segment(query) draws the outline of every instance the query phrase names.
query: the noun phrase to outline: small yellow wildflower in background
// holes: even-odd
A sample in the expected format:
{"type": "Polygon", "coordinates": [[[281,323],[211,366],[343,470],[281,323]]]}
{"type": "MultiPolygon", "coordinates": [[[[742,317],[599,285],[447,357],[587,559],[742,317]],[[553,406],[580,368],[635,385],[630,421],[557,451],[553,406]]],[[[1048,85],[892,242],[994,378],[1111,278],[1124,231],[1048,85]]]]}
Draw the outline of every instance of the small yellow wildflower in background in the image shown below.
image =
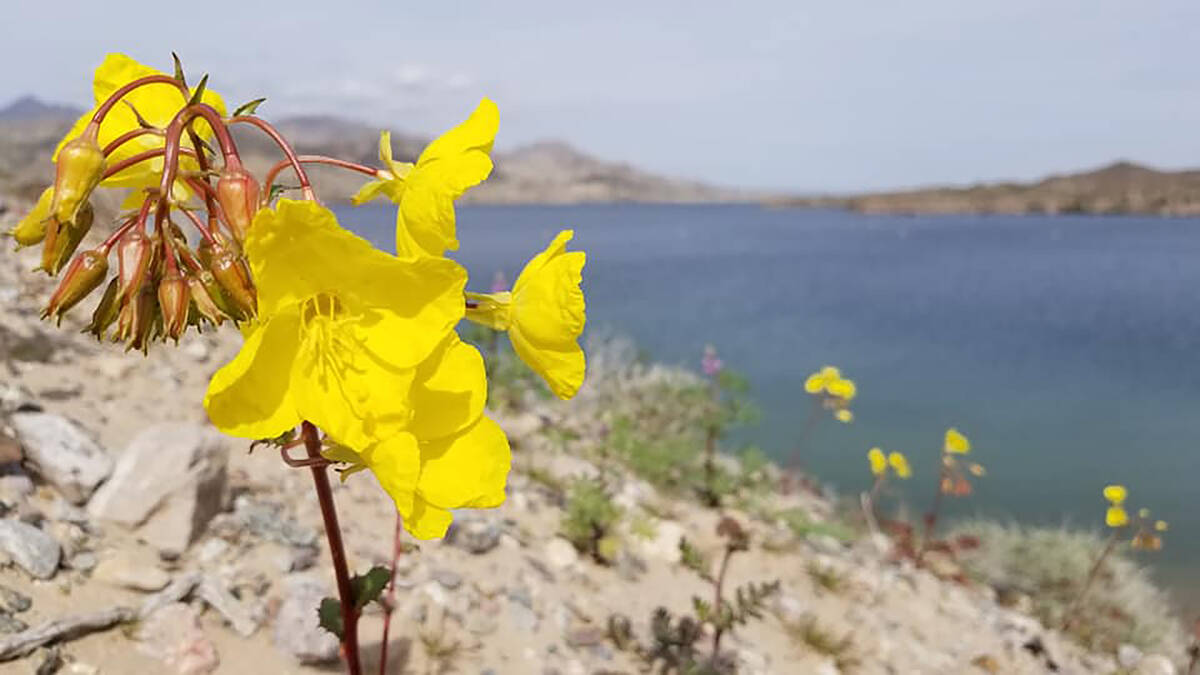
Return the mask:
{"type": "Polygon", "coordinates": [[[868,458],[872,474],[876,476],[881,476],[886,473],[888,466],[886,455],[879,447],[872,447],[868,453],[868,458]]]}
{"type": "Polygon", "coordinates": [[[527,365],[541,376],[560,399],[570,399],[584,382],[585,357],[577,342],[586,322],[585,300],[580,286],[586,255],[580,251],[566,251],[566,245],[573,237],[573,230],[564,230],[558,234],[548,247],[532,259],[521,272],[511,290],[487,294],[467,293],[468,306],[465,316],[470,320],[497,330],[507,331],[515,352],[527,365]]]}
{"type": "Polygon", "coordinates": [[[944,447],[944,452],[952,454],[968,454],[971,449],[970,440],[955,428],[951,427],[945,432],[944,447]]]}
{"type": "Polygon", "coordinates": [[[884,476],[890,468],[899,479],[906,479],[911,477],[911,469],[906,457],[902,453],[894,451],[886,454],[878,447],[872,447],[867,454],[872,474],[878,477],[884,476]]]}
{"type": "Polygon", "coordinates": [[[898,478],[905,479],[910,478],[912,474],[911,469],[906,457],[902,453],[893,451],[888,455],[888,463],[898,478]]]}
{"type": "Polygon", "coordinates": [[[1107,526],[1111,528],[1117,528],[1126,526],[1129,521],[1128,514],[1123,506],[1123,504],[1127,496],[1127,491],[1125,487],[1121,485],[1108,485],[1103,490],[1103,495],[1110,504],[1106,511],[1105,521],[1107,526]]]}
{"type": "Polygon", "coordinates": [[[818,371],[812,374],[805,380],[804,388],[807,393],[818,397],[823,408],[830,410],[837,421],[844,423],[851,423],[855,417],[849,407],[850,402],[854,399],[857,393],[856,384],[851,380],[843,377],[839,369],[832,366],[825,366],[818,371]]]}

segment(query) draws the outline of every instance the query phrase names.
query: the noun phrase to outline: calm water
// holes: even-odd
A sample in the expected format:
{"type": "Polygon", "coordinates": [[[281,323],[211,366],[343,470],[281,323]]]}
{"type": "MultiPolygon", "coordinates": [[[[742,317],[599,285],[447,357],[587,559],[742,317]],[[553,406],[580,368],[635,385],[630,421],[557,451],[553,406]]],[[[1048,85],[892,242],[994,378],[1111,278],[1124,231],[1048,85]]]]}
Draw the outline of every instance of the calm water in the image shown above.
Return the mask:
{"type": "MultiPolygon", "coordinates": [[[[904,487],[911,502],[922,510],[930,496],[942,431],[952,424],[968,434],[989,474],[957,512],[1016,518],[1020,521],[1100,527],[1104,505],[1099,489],[1110,481],[1128,485],[1133,506],[1146,506],[1172,524],[1163,553],[1143,558],[1193,607],[1200,607],[1200,508],[1200,356],[1200,220],[1120,217],[894,217],[739,206],[606,205],[569,207],[479,207],[459,209],[461,250],[456,257],[473,272],[477,290],[486,290],[497,268],[513,277],[531,253],[541,249],[559,228],[572,227],[589,257],[584,274],[590,328],[607,327],[632,336],[657,359],[696,368],[705,343],[716,344],[725,362],[749,376],[764,419],[746,437],[779,458],[791,448],[809,402],[799,387],[805,375],[825,363],[837,365],[860,385],[854,425],[823,422],[802,461],[824,480],[846,491],[862,490],[868,481],[865,450],[873,444],[908,453],[918,477],[904,487]]],[[[383,208],[357,211],[347,221],[381,245],[392,244],[393,214],[383,208]]]]}

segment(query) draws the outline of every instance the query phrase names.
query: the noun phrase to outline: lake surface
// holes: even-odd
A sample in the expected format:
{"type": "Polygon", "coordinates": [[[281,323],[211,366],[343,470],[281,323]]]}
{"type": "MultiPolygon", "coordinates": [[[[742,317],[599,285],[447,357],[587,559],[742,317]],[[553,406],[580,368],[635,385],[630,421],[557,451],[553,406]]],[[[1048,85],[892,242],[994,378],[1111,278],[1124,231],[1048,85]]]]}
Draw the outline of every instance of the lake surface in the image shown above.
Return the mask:
{"type": "MultiPolygon", "coordinates": [[[[907,453],[917,474],[903,492],[918,512],[928,506],[943,430],[955,425],[973,440],[973,457],[989,468],[974,496],[955,505],[959,513],[1101,529],[1105,504],[1099,491],[1108,482],[1127,484],[1133,508],[1144,506],[1171,523],[1163,552],[1141,556],[1191,608],[1200,608],[1200,296],[1200,220],[1128,217],[870,216],[836,211],[775,210],[749,206],[562,206],[459,208],[459,260],[473,273],[472,289],[486,291],[497,269],[510,278],[563,227],[576,229],[575,244],[589,254],[584,274],[589,330],[604,328],[631,336],[656,359],[697,369],[705,343],[715,344],[725,362],[748,376],[764,416],[744,437],[779,459],[790,453],[810,402],[800,387],[806,375],[824,364],[837,365],[860,386],[852,425],[823,421],[804,450],[802,465],[844,492],[857,492],[869,484],[865,451],[873,444],[907,453]]],[[[342,221],[384,247],[393,244],[394,211],[364,206],[342,221]]]]}

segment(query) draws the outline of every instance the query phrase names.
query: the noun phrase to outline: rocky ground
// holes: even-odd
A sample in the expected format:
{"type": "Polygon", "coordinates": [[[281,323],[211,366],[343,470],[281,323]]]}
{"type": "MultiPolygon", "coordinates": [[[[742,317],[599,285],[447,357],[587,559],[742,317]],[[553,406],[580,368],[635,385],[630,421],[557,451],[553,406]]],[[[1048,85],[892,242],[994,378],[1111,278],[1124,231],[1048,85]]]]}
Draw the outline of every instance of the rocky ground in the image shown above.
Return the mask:
{"type": "MultiPolygon", "coordinates": [[[[57,330],[36,316],[52,287],[34,272],[35,254],[2,246],[0,258],[0,673],[340,673],[335,639],[317,629],[316,605],[335,590],[309,473],[286,467],[269,447],[250,454],[244,441],[223,437],[208,426],[200,402],[209,376],[236,351],[240,338],[232,331],[186,338],[178,348],[158,347],[147,358],[84,338],[71,317],[57,330]],[[81,620],[94,629],[44,647],[30,640],[57,622],[81,620]]],[[[679,538],[684,535],[714,556],[723,544],[716,532],[721,513],[658,493],[646,483],[618,472],[607,474],[617,502],[640,519],[620,531],[621,547],[613,565],[596,565],[558,534],[564,506],[554,482],[600,472],[595,463],[573,454],[561,428],[588,429],[587,395],[580,404],[542,403],[500,417],[513,441],[515,461],[507,502],[497,510],[461,513],[446,542],[421,543],[400,557],[388,673],[635,673],[641,664],[608,638],[609,617],[624,614],[642,637],[655,607],[689,612],[693,595],[711,596],[710,586],[680,564],[679,538]]],[[[781,581],[762,618],[735,629],[721,647],[742,673],[1004,673],[1177,672],[1168,658],[1126,650],[1116,657],[1087,653],[1015,607],[1000,606],[991,587],[950,582],[891,555],[891,544],[878,534],[845,543],[826,534],[804,534],[730,510],[750,534],[751,548],[731,558],[727,588],[751,581],[781,581]]],[[[360,571],[391,560],[394,513],[389,500],[366,471],[334,487],[352,567],[360,571]]],[[[359,629],[369,672],[378,669],[382,609],[371,604],[359,629]]],[[[832,513],[830,504],[815,496],[773,497],[820,523],[832,513]]]]}

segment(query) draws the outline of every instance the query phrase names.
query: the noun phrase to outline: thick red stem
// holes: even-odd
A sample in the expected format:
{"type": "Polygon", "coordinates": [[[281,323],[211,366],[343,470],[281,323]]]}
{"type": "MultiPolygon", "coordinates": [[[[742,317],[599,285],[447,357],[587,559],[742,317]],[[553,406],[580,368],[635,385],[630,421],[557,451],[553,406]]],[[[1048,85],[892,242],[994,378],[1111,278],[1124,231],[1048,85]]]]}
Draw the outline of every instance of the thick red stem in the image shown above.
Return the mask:
{"type": "MultiPolygon", "coordinates": [[[[293,148],[290,144],[274,126],[259,117],[248,115],[234,117],[229,119],[229,124],[240,123],[246,123],[256,127],[271,137],[284,153],[289,163],[295,171],[301,186],[304,198],[312,201],[316,200],[309,178],[293,148]]],[[[269,194],[270,180],[265,183],[269,194]]]]}

